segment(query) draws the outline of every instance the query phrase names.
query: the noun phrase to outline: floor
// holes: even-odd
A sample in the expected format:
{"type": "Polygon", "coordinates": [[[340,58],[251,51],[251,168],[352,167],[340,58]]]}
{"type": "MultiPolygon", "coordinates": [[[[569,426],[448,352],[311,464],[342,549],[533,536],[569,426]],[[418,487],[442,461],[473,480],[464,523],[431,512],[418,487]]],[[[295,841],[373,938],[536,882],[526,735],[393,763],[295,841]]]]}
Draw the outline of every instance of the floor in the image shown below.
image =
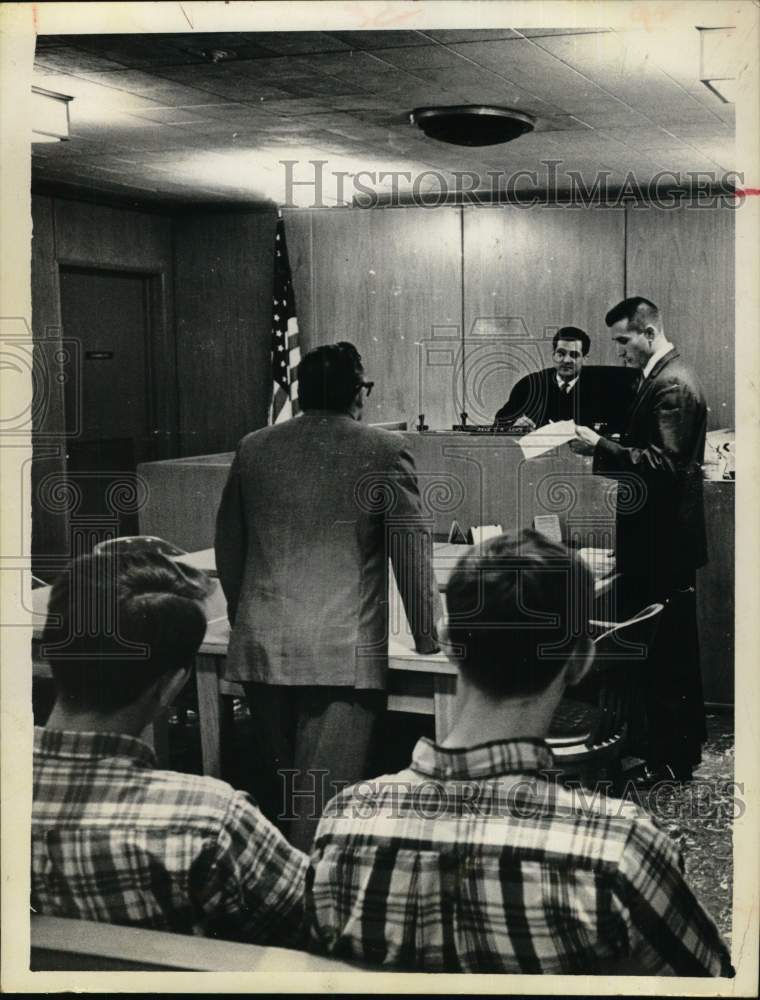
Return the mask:
{"type": "MultiPolygon", "coordinates": [[[[653,793],[639,793],[638,800],[678,844],[683,852],[688,880],[699,899],[712,915],[726,941],[730,944],[733,861],[732,852],[732,818],[737,804],[733,801],[731,783],[734,777],[734,746],[733,715],[726,713],[710,712],[707,719],[708,740],[703,753],[703,761],[690,785],[663,785],[653,793]]],[[[254,758],[250,717],[242,704],[235,702],[233,731],[225,741],[223,760],[224,778],[236,787],[247,789],[255,796],[256,774],[251,762],[254,758]]],[[[388,732],[393,735],[380,750],[374,773],[387,773],[399,770],[408,764],[413,745],[421,732],[432,737],[432,718],[388,714],[388,732]]],[[[170,726],[170,757],[172,766],[179,770],[201,772],[201,760],[197,716],[189,709],[185,724],[179,724],[175,718],[170,726]]]]}
{"type": "Polygon", "coordinates": [[[707,713],[708,740],[704,748],[702,763],[695,773],[693,782],[686,785],[664,785],[656,792],[640,796],[640,802],[678,844],[683,853],[688,881],[697,896],[714,918],[725,940],[730,944],[731,932],[733,870],[732,835],[732,820],[742,804],[734,797],[732,785],[734,778],[734,732],[733,715],[726,713],[707,713]]]}

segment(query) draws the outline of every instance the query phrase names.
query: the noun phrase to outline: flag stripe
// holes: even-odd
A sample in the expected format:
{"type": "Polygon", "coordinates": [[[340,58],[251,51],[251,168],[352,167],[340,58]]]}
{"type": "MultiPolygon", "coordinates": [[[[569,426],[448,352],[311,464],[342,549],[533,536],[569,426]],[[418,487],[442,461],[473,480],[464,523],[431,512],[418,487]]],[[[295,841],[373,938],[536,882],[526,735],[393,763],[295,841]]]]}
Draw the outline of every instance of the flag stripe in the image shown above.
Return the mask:
{"type": "Polygon", "coordinates": [[[298,386],[297,369],[300,359],[300,340],[295,307],[295,301],[285,236],[284,219],[277,217],[274,257],[273,307],[270,356],[272,380],[272,400],[270,412],[270,424],[282,422],[298,413],[297,390],[298,386]]]}

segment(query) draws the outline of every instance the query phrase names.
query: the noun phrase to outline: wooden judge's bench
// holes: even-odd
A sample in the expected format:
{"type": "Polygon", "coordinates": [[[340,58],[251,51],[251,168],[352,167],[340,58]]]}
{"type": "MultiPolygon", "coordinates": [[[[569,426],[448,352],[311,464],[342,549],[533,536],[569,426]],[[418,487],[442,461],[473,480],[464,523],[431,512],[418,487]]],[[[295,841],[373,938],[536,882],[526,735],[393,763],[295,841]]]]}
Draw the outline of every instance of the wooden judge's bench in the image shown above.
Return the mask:
{"type": "MultiPolygon", "coordinates": [[[[500,524],[504,530],[532,526],[536,515],[557,515],[564,541],[582,547],[615,548],[616,483],[591,473],[591,459],[575,456],[566,445],[527,462],[515,437],[504,435],[434,432],[403,432],[416,463],[422,506],[437,541],[446,540],[453,519],[465,530],[474,525],[500,524]]],[[[710,562],[698,575],[698,612],[705,700],[717,704],[733,703],[734,676],[734,482],[706,480],[704,493],[710,562]]],[[[234,453],[229,452],[141,464],[138,469],[148,488],[148,500],[140,512],[140,533],[164,538],[191,553],[213,546],[216,512],[234,453]]]]}

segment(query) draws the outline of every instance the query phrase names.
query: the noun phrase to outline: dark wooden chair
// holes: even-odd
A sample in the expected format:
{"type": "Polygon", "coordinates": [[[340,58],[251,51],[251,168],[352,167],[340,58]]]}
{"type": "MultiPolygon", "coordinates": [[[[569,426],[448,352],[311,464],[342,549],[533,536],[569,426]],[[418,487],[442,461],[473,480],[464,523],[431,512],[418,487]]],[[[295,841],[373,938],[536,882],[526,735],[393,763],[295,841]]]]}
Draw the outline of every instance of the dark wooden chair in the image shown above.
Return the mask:
{"type": "Polygon", "coordinates": [[[619,623],[591,621],[598,633],[594,640],[595,656],[590,675],[561,702],[553,719],[548,739],[563,780],[576,779],[587,783],[599,780],[610,780],[615,787],[619,781],[621,756],[625,748],[636,700],[637,683],[659,623],[663,604],[653,604],[644,608],[631,618],[619,623]]]}

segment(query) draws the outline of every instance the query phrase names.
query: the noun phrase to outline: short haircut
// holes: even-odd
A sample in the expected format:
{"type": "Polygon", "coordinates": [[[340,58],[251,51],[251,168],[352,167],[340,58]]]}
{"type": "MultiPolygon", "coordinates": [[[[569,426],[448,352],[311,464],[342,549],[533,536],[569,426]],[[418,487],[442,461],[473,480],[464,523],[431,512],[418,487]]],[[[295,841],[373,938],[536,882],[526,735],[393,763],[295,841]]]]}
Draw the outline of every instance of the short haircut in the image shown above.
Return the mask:
{"type": "Polygon", "coordinates": [[[605,319],[606,327],[611,327],[622,320],[627,320],[628,328],[640,333],[644,332],[647,326],[653,326],[659,330],[661,326],[660,315],[657,305],[642,296],[633,296],[620,302],[607,312],[605,319]]]}
{"type": "Polygon", "coordinates": [[[567,326],[559,329],[555,334],[552,340],[553,349],[556,349],[559,340],[565,340],[569,341],[576,340],[581,341],[582,353],[583,356],[587,355],[590,349],[590,339],[587,333],[582,329],[572,326],[567,326]]]}
{"type": "Polygon", "coordinates": [[[321,346],[307,353],[300,362],[298,368],[298,397],[301,410],[318,409],[344,413],[348,411],[360,386],[363,374],[361,357],[354,345],[348,342],[339,342],[335,344],[321,346]]]}
{"type": "Polygon", "coordinates": [[[448,635],[461,672],[474,686],[488,694],[503,697],[536,694],[547,687],[572,655],[579,639],[589,635],[589,621],[594,593],[593,576],[575,552],[527,528],[488,540],[460,559],[446,586],[448,635]]]}
{"type": "Polygon", "coordinates": [[[59,695],[81,709],[111,711],[131,705],[159,677],[190,665],[205,635],[206,619],[201,603],[211,587],[207,574],[155,552],[106,552],[78,557],[52,586],[41,654],[48,659],[59,695]]]}

